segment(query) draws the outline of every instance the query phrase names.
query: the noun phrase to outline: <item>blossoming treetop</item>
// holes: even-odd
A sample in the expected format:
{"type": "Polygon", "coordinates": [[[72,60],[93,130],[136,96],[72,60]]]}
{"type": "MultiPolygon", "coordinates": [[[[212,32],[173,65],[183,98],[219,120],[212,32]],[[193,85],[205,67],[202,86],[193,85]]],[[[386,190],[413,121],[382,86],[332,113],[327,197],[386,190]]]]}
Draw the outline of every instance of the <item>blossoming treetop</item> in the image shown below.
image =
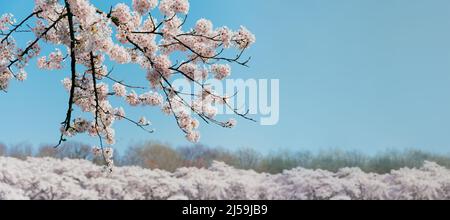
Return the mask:
{"type": "MultiPolygon", "coordinates": [[[[123,3],[118,4],[106,12],[99,9],[88,0],[35,0],[34,10],[20,22],[16,22],[11,14],[0,16],[0,90],[6,92],[11,79],[22,81],[28,77],[25,68],[31,59],[40,56],[40,42],[56,45],[53,53],[38,58],[38,68],[49,70],[62,69],[65,65],[70,66],[70,73],[62,82],[69,95],[67,111],[61,129],[61,137],[58,145],[70,137],[80,133],[86,133],[99,139],[102,147],[104,141],[111,146],[115,142],[113,124],[115,120],[125,120],[151,133],[153,131],[147,128],[150,124],[144,117],[138,120],[127,117],[123,107],[113,107],[109,101],[112,96],[122,98],[131,106],[151,106],[160,107],[163,112],[174,117],[178,126],[185,134],[188,141],[197,142],[200,136],[198,131],[199,123],[198,119],[208,123],[214,123],[224,127],[232,127],[237,123],[233,118],[228,121],[217,120],[214,105],[219,104],[232,108],[228,101],[232,98],[216,93],[202,82],[213,77],[222,81],[231,74],[229,62],[245,66],[250,59],[242,59],[244,51],[255,42],[255,37],[244,26],[235,32],[226,27],[214,28],[210,20],[200,19],[192,29],[184,31],[184,26],[190,6],[188,0],[161,0],[158,5],[158,0],[132,0],[132,8],[123,3]],[[147,87],[128,84],[121,80],[113,77],[105,62],[106,57],[119,64],[139,64],[146,72],[147,87]],[[182,77],[202,89],[192,94],[184,94],[171,85],[175,77],[182,77]],[[21,32],[33,32],[35,36],[23,49],[15,42],[13,36],[21,32]],[[81,110],[93,114],[91,119],[72,116],[75,105],[81,110]],[[227,57],[223,55],[224,50],[234,48],[237,56],[227,57]],[[163,17],[159,20],[152,15],[152,11],[158,7],[163,17]],[[182,61],[173,61],[174,53],[182,54],[182,61]],[[195,97],[192,101],[187,101],[186,96],[195,97]]],[[[249,119],[246,114],[233,109],[237,115],[249,119]]]]}

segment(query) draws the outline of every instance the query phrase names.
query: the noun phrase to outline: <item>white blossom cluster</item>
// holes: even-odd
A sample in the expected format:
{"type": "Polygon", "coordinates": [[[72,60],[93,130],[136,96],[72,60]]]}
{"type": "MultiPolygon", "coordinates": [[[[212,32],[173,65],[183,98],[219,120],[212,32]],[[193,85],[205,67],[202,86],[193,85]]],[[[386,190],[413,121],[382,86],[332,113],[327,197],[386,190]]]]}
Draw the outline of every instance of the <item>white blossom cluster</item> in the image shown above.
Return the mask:
{"type": "Polygon", "coordinates": [[[204,88],[197,94],[183,94],[172,86],[173,81],[181,77],[196,85],[204,86],[203,81],[214,78],[223,80],[231,75],[231,67],[229,63],[246,66],[249,60],[242,60],[241,55],[256,42],[255,36],[246,28],[242,26],[237,30],[232,30],[227,27],[214,27],[212,22],[206,19],[199,19],[194,26],[190,28],[185,26],[190,7],[189,0],[130,0],[112,6],[110,11],[102,11],[95,5],[95,1],[85,0],[34,0],[35,7],[32,13],[23,20],[16,21],[12,14],[0,15],[0,91],[6,91],[12,79],[23,81],[28,77],[25,68],[31,59],[37,57],[38,68],[46,70],[61,70],[65,67],[71,67],[71,72],[66,74],[62,82],[69,95],[69,104],[66,118],[61,128],[61,142],[80,133],[85,133],[105,139],[106,144],[111,145],[115,144],[115,131],[113,126],[115,121],[124,119],[142,128],[151,123],[141,123],[127,117],[123,106],[113,107],[110,102],[112,95],[121,98],[130,106],[149,106],[159,108],[165,113],[174,116],[178,125],[189,141],[198,142],[200,138],[198,118],[229,128],[235,126],[235,120],[223,121],[216,119],[217,111],[216,103],[227,106],[228,97],[217,93],[210,88],[204,88]],[[135,64],[143,68],[141,84],[133,86],[111,76],[112,68],[106,65],[105,60],[111,60],[119,64],[135,64]],[[24,49],[17,45],[13,37],[19,29],[27,26],[35,35],[24,49]],[[54,51],[47,55],[41,53],[40,45],[44,42],[55,47],[54,51]],[[85,118],[71,117],[75,107],[92,115],[85,118]],[[226,49],[236,52],[237,56],[226,57],[221,54],[226,49]],[[192,102],[184,100],[186,96],[196,98],[192,102]],[[157,18],[152,14],[162,14],[157,18]]]}
{"type": "Polygon", "coordinates": [[[403,199],[409,200],[420,199],[450,199],[450,170],[442,167],[432,162],[426,162],[421,169],[399,169],[383,175],[362,172],[359,168],[345,168],[335,173],[319,170],[310,170],[298,168],[274,175],[236,169],[219,162],[214,162],[210,169],[182,168],[173,173],[159,170],[152,170],[135,167],[118,167],[111,173],[104,173],[101,168],[86,160],[61,160],[46,158],[29,158],[24,161],[11,158],[0,157],[0,199],[90,199],[137,200],[152,199],[163,200],[170,199],[185,200],[222,199],[241,200],[248,199],[252,200],[259,199],[315,200],[330,199],[334,200],[403,199]]]}

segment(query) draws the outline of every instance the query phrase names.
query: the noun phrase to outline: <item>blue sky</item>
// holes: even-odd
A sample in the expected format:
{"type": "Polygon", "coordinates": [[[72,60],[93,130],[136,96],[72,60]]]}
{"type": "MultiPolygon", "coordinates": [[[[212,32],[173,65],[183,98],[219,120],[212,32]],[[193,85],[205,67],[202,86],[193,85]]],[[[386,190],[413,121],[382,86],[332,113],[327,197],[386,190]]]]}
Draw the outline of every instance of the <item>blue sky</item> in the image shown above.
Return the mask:
{"type": "MultiPolygon", "coordinates": [[[[257,37],[257,42],[247,54],[253,57],[250,68],[234,67],[233,77],[280,79],[280,122],[275,126],[261,126],[256,123],[240,120],[238,127],[232,130],[224,129],[209,125],[202,125],[202,144],[231,148],[250,147],[264,151],[284,149],[303,150],[316,150],[332,148],[355,149],[367,152],[374,152],[391,148],[397,149],[416,148],[438,152],[450,152],[450,1],[444,0],[279,0],[207,0],[191,0],[191,10],[188,25],[203,17],[210,19],[217,25],[226,25],[235,29],[242,24],[249,28],[257,37]]],[[[67,97],[60,83],[61,79],[68,75],[67,71],[50,72],[38,70],[33,63],[29,68],[29,78],[24,84],[13,83],[9,93],[0,95],[0,141],[7,143],[29,142],[35,144],[57,142],[59,123],[64,119],[67,97]]],[[[129,109],[130,114],[145,112],[158,132],[150,135],[124,122],[116,123],[117,146],[123,148],[130,144],[145,140],[158,140],[179,146],[189,144],[177,128],[172,118],[164,116],[153,108],[129,109]]],[[[7,1],[0,0],[0,13],[11,12],[19,18],[32,8],[32,1],[26,0],[7,1]]],[[[136,66],[115,66],[117,76],[128,74],[125,78],[144,79],[144,72],[136,66]]],[[[120,1],[91,0],[102,8],[120,1]]],[[[95,144],[95,139],[82,136],[74,139],[95,144]]]]}

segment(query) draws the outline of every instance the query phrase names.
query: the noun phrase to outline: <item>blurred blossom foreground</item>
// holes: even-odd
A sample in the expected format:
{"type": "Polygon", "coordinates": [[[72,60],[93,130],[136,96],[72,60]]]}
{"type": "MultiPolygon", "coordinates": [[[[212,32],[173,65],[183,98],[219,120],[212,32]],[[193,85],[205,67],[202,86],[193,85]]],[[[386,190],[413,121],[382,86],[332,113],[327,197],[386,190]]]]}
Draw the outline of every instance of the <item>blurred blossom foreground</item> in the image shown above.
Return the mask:
{"type": "Polygon", "coordinates": [[[112,174],[105,174],[101,168],[86,160],[76,160],[66,159],[62,160],[47,158],[30,158],[23,160],[5,157],[0,157],[0,199],[118,199],[162,199],[184,200],[193,199],[287,199],[291,200],[316,199],[356,200],[369,199],[450,199],[450,170],[431,162],[425,162],[421,168],[415,169],[406,168],[393,171],[387,174],[379,174],[365,173],[357,168],[344,168],[335,173],[327,171],[298,168],[286,171],[280,174],[263,174],[252,171],[241,170],[230,167],[221,162],[214,162],[208,169],[190,168],[181,168],[172,173],[166,171],[145,169],[137,167],[117,167],[112,174]]]}

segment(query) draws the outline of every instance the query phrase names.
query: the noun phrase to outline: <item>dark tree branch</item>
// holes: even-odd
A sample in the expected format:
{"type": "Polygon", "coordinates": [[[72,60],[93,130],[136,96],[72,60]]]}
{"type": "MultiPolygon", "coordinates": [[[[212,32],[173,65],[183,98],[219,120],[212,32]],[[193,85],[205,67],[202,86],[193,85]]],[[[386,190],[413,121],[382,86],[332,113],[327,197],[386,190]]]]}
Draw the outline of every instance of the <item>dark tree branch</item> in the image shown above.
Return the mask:
{"type": "Polygon", "coordinates": [[[99,128],[99,122],[98,124],[99,119],[101,120],[105,130],[106,127],[102,120],[99,116],[99,109],[101,108],[99,102],[99,98],[97,88],[96,70],[95,66],[94,55],[92,51],[90,53],[90,62],[92,70],[91,69],[92,73],[93,87],[95,102],[95,127],[97,135],[99,139],[100,146],[102,151],[102,155],[105,162],[107,163],[107,159],[104,152],[103,142],[102,137],[98,128],[99,128]]]}
{"type": "MultiPolygon", "coordinates": [[[[76,56],[75,49],[76,43],[74,27],[73,15],[71,11],[70,5],[67,0],[65,0],[65,4],[67,11],[68,22],[70,35],[70,46],[71,68],[71,80],[72,84],[71,86],[68,104],[68,108],[64,122],[62,123],[66,132],[71,128],[70,124],[72,116],[75,89],[76,85],[76,56]]],[[[64,132],[62,132],[58,145],[56,147],[60,146],[61,144],[64,140],[64,132]]]]}

